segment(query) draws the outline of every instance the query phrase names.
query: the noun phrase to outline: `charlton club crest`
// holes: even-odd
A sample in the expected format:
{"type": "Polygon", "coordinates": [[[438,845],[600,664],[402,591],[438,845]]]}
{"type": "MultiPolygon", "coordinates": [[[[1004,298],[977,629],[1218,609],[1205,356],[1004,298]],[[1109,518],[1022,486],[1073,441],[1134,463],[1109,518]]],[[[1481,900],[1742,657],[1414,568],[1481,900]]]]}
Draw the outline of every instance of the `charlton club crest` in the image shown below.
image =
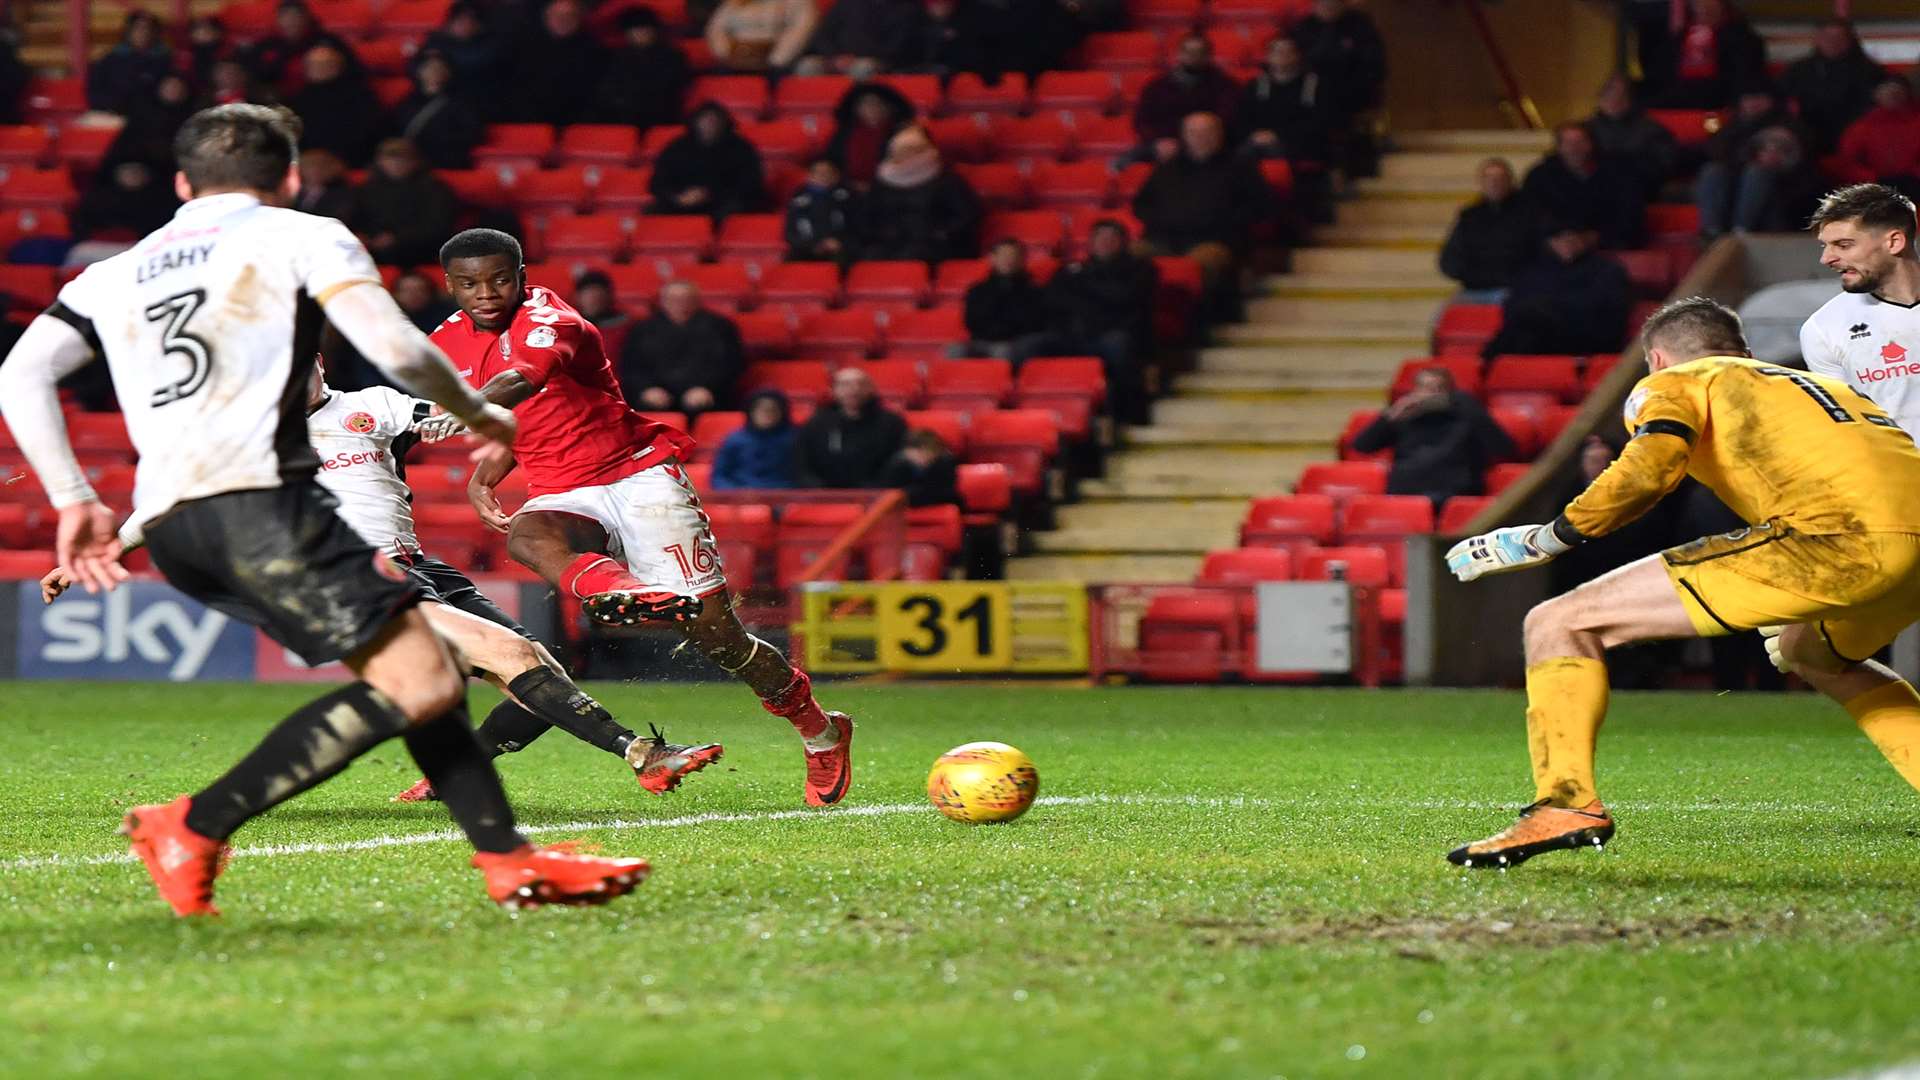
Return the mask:
{"type": "Polygon", "coordinates": [[[371,433],[377,428],[377,421],[372,414],[365,412],[356,412],[351,414],[344,420],[343,425],[346,430],[353,433],[362,435],[371,433]]]}

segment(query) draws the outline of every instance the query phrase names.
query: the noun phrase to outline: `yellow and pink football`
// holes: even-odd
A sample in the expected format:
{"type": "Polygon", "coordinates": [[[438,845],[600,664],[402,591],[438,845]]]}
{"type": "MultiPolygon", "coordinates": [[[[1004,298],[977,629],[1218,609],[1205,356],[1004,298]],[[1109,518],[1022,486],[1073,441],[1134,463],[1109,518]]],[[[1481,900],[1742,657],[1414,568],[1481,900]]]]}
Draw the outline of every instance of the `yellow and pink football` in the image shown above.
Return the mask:
{"type": "Polygon", "coordinates": [[[965,744],[947,752],[936,761],[928,779],[928,796],[936,808],[949,819],[969,824],[1003,823],[1017,818],[1031,806],[1038,792],[1038,773],[1032,761],[1020,750],[1004,743],[985,741],[965,744]]]}

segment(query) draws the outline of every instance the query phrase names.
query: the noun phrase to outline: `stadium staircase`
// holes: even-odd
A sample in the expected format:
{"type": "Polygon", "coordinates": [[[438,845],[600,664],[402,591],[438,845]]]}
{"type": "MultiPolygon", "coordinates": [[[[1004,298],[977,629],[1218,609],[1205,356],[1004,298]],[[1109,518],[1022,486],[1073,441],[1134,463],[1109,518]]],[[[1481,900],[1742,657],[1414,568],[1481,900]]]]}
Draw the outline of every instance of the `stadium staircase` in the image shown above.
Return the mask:
{"type": "Polygon", "coordinates": [[[1318,230],[1311,245],[1294,252],[1290,271],[1261,281],[1243,323],[1220,327],[1191,372],[1175,376],[1171,393],[1155,405],[1154,424],[1127,429],[1102,478],[1080,484],[1081,501],[1058,508],[1058,528],[1030,537],[1031,554],[1009,561],[1010,578],[1191,582],[1207,551],[1236,547],[1250,497],[1291,489],[1307,464],[1335,459],[1341,434],[1356,410],[1376,408],[1403,361],[1428,353],[1433,320],[1455,287],[1437,272],[1437,253],[1453,215],[1473,195],[1477,162],[1490,155],[1506,156],[1522,169],[1547,148],[1545,133],[1519,131],[1440,131],[1403,134],[1383,159],[1380,177],[1359,181],[1339,207],[1336,223],[1318,230]]]}

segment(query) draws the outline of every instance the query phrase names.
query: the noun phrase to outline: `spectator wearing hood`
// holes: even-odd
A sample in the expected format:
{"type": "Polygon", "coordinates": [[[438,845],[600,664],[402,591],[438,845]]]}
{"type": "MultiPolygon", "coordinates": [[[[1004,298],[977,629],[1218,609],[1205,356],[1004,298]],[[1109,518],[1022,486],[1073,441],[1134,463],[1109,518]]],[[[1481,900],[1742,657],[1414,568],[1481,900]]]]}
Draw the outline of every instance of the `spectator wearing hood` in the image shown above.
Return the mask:
{"type": "Polygon", "coordinates": [[[1010,238],[997,241],[988,252],[990,273],[966,291],[962,307],[969,341],[952,346],[954,357],[981,356],[1010,360],[1016,367],[1038,352],[1045,342],[1045,295],[1027,269],[1025,247],[1018,241],[1010,238]]]}
{"type": "Polygon", "coordinates": [[[1595,111],[1585,122],[1600,155],[1620,164],[1639,178],[1643,198],[1651,200],[1677,171],[1678,147],[1672,134],[1666,127],[1655,121],[1635,102],[1631,82],[1618,73],[1604,82],[1598,94],[1595,111]]]}
{"type": "Polygon", "coordinates": [[[956,505],[961,501],[957,484],[957,460],[938,433],[922,429],[909,432],[902,447],[888,462],[881,475],[878,486],[901,489],[906,493],[908,506],[914,508],[941,505],[956,505]]]}
{"type": "Polygon", "coordinates": [[[789,200],[784,218],[784,234],[788,261],[823,261],[848,262],[853,256],[858,210],[858,197],[842,180],[839,168],[830,158],[820,158],[810,164],[806,181],[789,200]]]}
{"type": "Polygon", "coordinates": [[[720,219],[728,215],[760,209],[766,198],[762,163],[757,149],[736,131],[731,114],[720,104],[706,103],[696,108],[690,116],[686,132],[666,145],[656,160],[649,189],[654,198],[657,212],[683,214],[701,213],[720,219]]]}
{"type": "Polygon", "coordinates": [[[724,406],[745,369],[744,349],[738,327],[731,319],[703,307],[699,287],[690,281],[676,280],[662,286],[654,314],[635,324],[627,336],[620,355],[619,378],[627,399],[638,408],[682,411],[691,415],[724,406]]]}
{"type": "Polygon", "coordinates": [[[724,0],[707,20],[705,35],[711,53],[722,66],[736,72],[784,71],[800,57],[812,36],[818,21],[818,12],[813,0],[724,0]]]}
{"type": "Polygon", "coordinates": [[[1695,189],[1702,237],[1710,239],[1735,229],[1746,231],[1791,231],[1803,222],[1822,183],[1811,161],[1812,136],[1765,86],[1748,89],[1738,97],[1735,116],[1714,136],[1708,147],[1709,160],[1700,170],[1695,189]]]}
{"type": "Polygon", "coordinates": [[[414,90],[391,114],[388,127],[414,144],[430,167],[437,169],[463,169],[471,166],[471,152],[485,137],[485,124],[475,107],[454,89],[454,68],[442,54],[424,52],[416,59],[413,70],[414,90]]]}
{"type": "Polygon", "coordinates": [[[977,251],[981,207],[978,198],[966,181],[946,168],[939,151],[923,129],[909,126],[895,134],[876,172],[875,184],[861,203],[861,255],[862,259],[932,261],[970,257],[977,251]]]}
{"type": "Polygon", "coordinates": [[[845,74],[859,81],[893,69],[909,51],[923,0],[838,0],[821,18],[795,70],[804,75],[845,74]]]}
{"type": "Polygon", "coordinates": [[[1141,144],[1136,156],[1142,160],[1170,161],[1180,153],[1180,131],[1183,120],[1194,113],[1208,112],[1225,120],[1232,119],[1241,94],[1240,86],[1215,63],[1211,42],[1202,34],[1190,33],[1181,40],[1174,65],[1144,85],[1133,114],[1133,126],[1141,144]]]}
{"type": "Polygon", "coordinates": [[[348,224],[360,236],[377,262],[389,265],[414,266],[436,262],[441,243],[453,230],[456,212],[456,197],[447,184],[425,169],[417,150],[406,139],[390,138],[381,143],[366,181],[356,190],[348,224]]]}
{"type": "Polygon", "coordinates": [[[492,88],[504,69],[505,48],[502,39],[489,28],[478,6],[465,0],[449,6],[443,25],[427,37],[421,51],[443,55],[454,68],[456,86],[462,94],[478,94],[492,88]]]}
{"type": "Polygon", "coordinates": [[[103,163],[109,165],[122,161],[141,161],[164,173],[171,174],[175,166],[173,140],[180,127],[195,110],[187,77],[180,72],[170,72],[159,79],[150,96],[133,104],[122,127],[109,147],[103,163]]]}
{"type": "Polygon", "coordinates": [[[816,410],[799,432],[796,446],[795,471],[800,487],[865,488],[881,486],[889,463],[904,444],[907,431],[905,420],[879,402],[871,377],[862,369],[851,365],[836,370],[832,382],[832,402],[816,410]]]}
{"type": "Polygon", "coordinates": [[[306,5],[298,0],[286,0],[275,11],[275,30],[254,43],[245,53],[246,64],[255,78],[279,91],[287,89],[310,51],[319,46],[328,46],[338,51],[348,67],[358,70],[358,60],[344,39],[322,28],[306,5]]]}
{"type": "Polygon", "coordinates": [[[586,27],[579,0],[549,0],[536,27],[513,45],[507,55],[511,66],[511,83],[519,120],[560,126],[590,120],[597,109],[596,97],[609,55],[586,27]]]}
{"type": "Polygon", "coordinates": [[[1875,106],[1846,129],[1841,138],[1837,154],[1828,162],[1828,173],[1843,183],[1878,182],[1895,187],[1911,198],[1920,193],[1920,110],[1915,107],[1911,86],[1898,76],[1888,76],[1874,88],[1875,106]]]}
{"type": "Polygon", "coordinates": [[[711,485],[715,490],[769,490],[788,489],[796,486],[795,464],[798,429],[791,423],[789,403],[784,394],[774,390],[762,390],[752,394],[745,404],[746,424],[729,434],[722,442],[713,461],[711,485]]]}
{"type": "Polygon", "coordinates": [[[305,83],[285,101],[302,120],[302,149],[327,149],[352,165],[365,165],[380,133],[378,119],[385,113],[362,71],[351,65],[345,53],[331,45],[320,44],[307,51],[303,60],[305,83]]]}
{"type": "Polygon", "coordinates": [[[161,77],[173,70],[175,59],[173,51],[163,39],[163,29],[159,20],[147,12],[136,10],[126,15],[121,38],[113,47],[90,66],[87,73],[86,93],[89,109],[126,115],[139,103],[149,98],[161,77]]]}
{"type": "Polygon", "coordinates": [[[899,91],[882,84],[854,85],[835,107],[835,128],[826,150],[826,156],[836,163],[844,181],[859,191],[869,186],[893,136],[912,121],[916,110],[899,91]]]}
{"type": "Polygon", "coordinates": [[[1580,122],[1565,122],[1555,128],[1555,149],[1528,172],[1522,191],[1548,217],[1597,231],[1602,248],[1617,249],[1637,248],[1644,230],[1645,197],[1635,179],[1618,165],[1600,156],[1590,131],[1580,122]]]}
{"type": "Polygon", "coordinates": [[[1850,20],[1834,18],[1823,21],[1815,32],[1813,53],[1788,65],[1780,78],[1780,90],[1796,106],[1799,119],[1806,125],[1818,142],[1811,149],[1820,155],[1831,151],[1846,127],[1872,107],[1875,89],[1887,71],[1867,56],[1850,20]]]}
{"type": "Polygon", "coordinates": [[[644,130],[653,126],[677,123],[681,118],[684,98],[691,79],[687,57],[663,33],[660,17],[651,8],[639,7],[621,12],[619,23],[623,37],[623,46],[614,52],[601,83],[598,96],[601,121],[610,123],[629,124],[644,130]]]}

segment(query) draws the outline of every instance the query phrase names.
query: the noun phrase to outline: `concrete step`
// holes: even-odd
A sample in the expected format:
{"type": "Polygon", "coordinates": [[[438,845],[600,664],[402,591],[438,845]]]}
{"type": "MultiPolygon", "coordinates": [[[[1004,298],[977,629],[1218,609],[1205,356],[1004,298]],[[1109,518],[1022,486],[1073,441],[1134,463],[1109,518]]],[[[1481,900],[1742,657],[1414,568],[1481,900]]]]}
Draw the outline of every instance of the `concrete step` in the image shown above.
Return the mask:
{"type": "MultiPolygon", "coordinates": [[[[1272,473],[1229,474],[1216,472],[1205,475],[1083,481],[1079,484],[1079,496],[1087,503],[1109,500],[1129,502],[1142,499],[1187,497],[1248,499],[1289,490],[1298,479],[1300,468],[1272,473]]],[[[1303,455],[1303,459],[1325,460],[1325,451],[1310,455],[1303,455]]]]}
{"type": "Polygon", "coordinates": [[[1038,581],[1074,581],[1128,583],[1187,583],[1192,581],[1200,566],[1201,556],[1197,554],[1154,555],[1136,554],[1108,555],[1082,554],[1027,555],[1009,560],[1006,577],[1013,580],[1038,581]]]}
{"type": "Polygon", "coordinates": [[[1389,199],[1354,199],[1337,204],[1336,216],[1339,223],[1345,225],[1450,225],[1459,211],[1459,206],[1442,201],[1418,199],[1393,200],[1389,199]]]}
{"type": "Polygon", "coordinates": [[[1397,223],[1338,224],[1316,228],[1313,234],[1313,244],[1325,246],[1377,247],[1422,250],[1437,258],[1437,252],[1445,240],[1455,207],[1448,203],[1445,222],[1431,224],[1397,223]]]}
{"type": "Polygon", "coordinates": [[[1393,371],[1401,361],[1417,354],[1404,352],[1398,345],[1363,345],[1313,345],[1260,347],[1238,346],[1214,346],[1201,349],[1196,356],[1197,372],[1211,374],[1279,374],[1299,377],[1314,373],[1342,374],[1349,372],[1393,371]]]}
{"type": "Polygon", "coordinates": [[[1316,298],[1298,297],[1259,298],[1246,303],[1247,328],[1262,329],[1261,324],[1285,324],[1264,329],[1333,330],[1360,328],[1393,330],[1409,334],[1423,334],[1429,329],[1443,298],[1431,296],[1415,298],[1371,297],[1352,299],[1329,296],[1316,298]]]}
{"type": "Polygon", "coordinates": [[[1324,456],[1330,455],[1346,419],[1343,415],[1339,421],[1254,430],[1224,425],[1173,426],[1162,424],[1125,428],[1124,443],[1130,447],[1153,448],[1170,447],[1225,450],[1240,449],[1310,449],[1324,456]]]}
{"type": "Polygon", "coordinates": [[[1354,345],[1388,347],[1402,350],[1409,357],[1429,354],[1431,334],[1424,326],[1415,331],[1404,326],[1382,326],[1367,324],[1339,324],[1315,325],[1263,322],[1216,327],[1214,334],[1222,345],[1320,346],[1333,347],[1354,345]]]}
{"type": "Polygon", "coordinates": [[[1351,299],[1441,299],[1457,291],[1458,286],[1434,269],[1418,271],[1383,271],[1375,273],[1297,273],[1271,276],[1262,282],[1261,295],[1272,297],[1351,299]]]}
{"type": "Polygon", "coordinates": [[[1381,177],[1395,179],[1418,178],[1457,179],[1463,176],[1471,179],[1477,176],[1478,165],[1489,155],[1469,149],[1456,151],[1449,150],[1400,151],[1384,155],[1381,160],[1381,177]]]}
{"type": "Polygon", "coordinates": [[[1166,525],[1143,527],[1124,533],[1101,529],[1083,530],[1062,528],[1029,537],[1032,550],[1041,553],[1142,554],[1161,554],[1182,553],[1198,555],[1217,548],[1238,546],[1238,519],[1232,526],[1215,528],[1166,525]]]}
{"type": "Polygon", "coordinates": [[[1530,154],[1544,154],[1551,147],[1551,134],[1544,131],[1490,129],[1486,130],[1462,129],[1428,131],[1396,132],[1392,138],[1395,152],[1464,152],[1484,155],[1499,153],[1530,154]]]}
{"type": "Polygon", "coordinates": [[[1287,477],[1295,474],[1309,462],[1326,459],[1330,453],[1329,446],[1264,446],[1240,445],[1223,447],[1136,446],[1115,454],[1108,458],[1105,478],[1098,483],[1119,483],[1175,481],[1216,475],[1239,477],[1287,477]]]}
{"type": "Polygon", "coordinates": [[[1229,429],[1251,434],[1257,442],[1268,432],[1294,432],[1304,429],[1317,430],[1331,423],[1337,431],[1354,409],[1378,405],[1379,394],[1356,390],[1351,392],[1257,400],[1214,396],[1186,395],[1164,398],[1153,404],[1154,427],[1168,426],[1185,429],[1229,429]]]}
{"type": "Polygon", "coordinates": [[[1388,249],[1331,247],[1305,247],[1292,252],[1292,275],[1274,275],[1264,280],[1273,281],[1285,277],[1319,275],[1439,275],[1436,260],[1425,252],[1388,249]]]}
{"type": "Polygon", "coordinates": [[[1239,497],[1209,498],[1156,497],[1117,502],[1113,501],[1083,502],[1057,507],[1059,526],[1056,532],[1085,533],[1104,531],[1120,536],[1164,530],[1217,530],[1236,527],[1244,516],[1245,500],[1239,497]]]}
{"type": "Polygon", "coordinates": [[[1457,204],[1468,200],[1477,192],[1477,181],[1471,170],[1462,175],[1426,176],[1384,176],[1358,180],[1352,186],[1351,191],[1360,198],[1445,200],[1457,204]]]}
{"type": "Polygon", "coordinates": [[[1239,397],[1270,400],[1310,393],[1345,393],[1361,396],[1376,396],[1398,369],[1398,360],[1388,366],[1335,369],[1304,368],[1285,370],[1242,372],[1193,372],[1176,376],[1173,388],[1178,395],[1239,397]]]}

